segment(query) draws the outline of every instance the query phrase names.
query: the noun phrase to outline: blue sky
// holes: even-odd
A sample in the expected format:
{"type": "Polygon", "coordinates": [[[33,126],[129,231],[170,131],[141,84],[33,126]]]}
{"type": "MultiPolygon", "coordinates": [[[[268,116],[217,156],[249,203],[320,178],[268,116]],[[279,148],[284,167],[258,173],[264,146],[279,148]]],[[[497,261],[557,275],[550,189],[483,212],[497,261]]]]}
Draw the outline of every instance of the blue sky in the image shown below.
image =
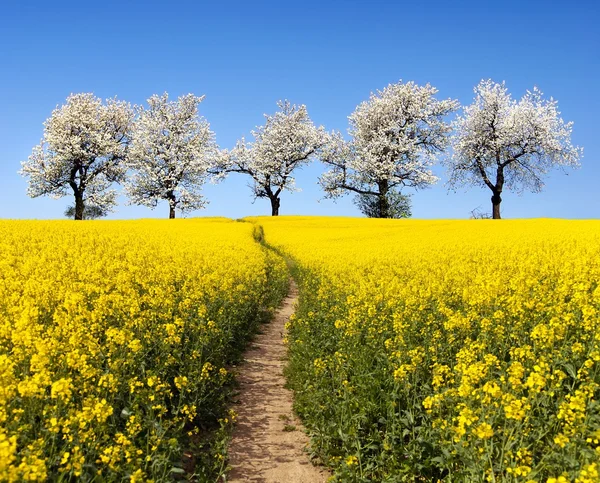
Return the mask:
{"type": "MultiPolygon", "coordinates": [[[[211,124],[220,147],[231,148],[237,139],[264,121],[262,115],[275,111],[278,98],[305,105],[315,123],[346,132],[348,115],[375,90],[402,79],[438,87],[440,98],[457,98],[463,105],[472,102],[474,86],[484,77],[504,82],[516,98],[536,84],[546,95],[555,97],[565,120],[574,121],[573,143],[585,147],[581,170],[552,173],[542,194],[504,194],[503,216],[507,218],[535,217],[598,218],[600,214],[600,147],[598,130],[600,58],[600,4],[592,1],[562,2],[447,2],[357,1],[247,2],[21,2],[13,1],[0,8],[0,218],[59,218],[71,199],[27,198],[26,181],[16,173],[42,135],[42,123],[70,93],[91,92],[103,98],[114,96],[138,105],[153,94],[167,91],[173,97],[190,92],[207,96],[199,111],[211,124]]],[[[417,218],[466,218],[475,207],[490,212],[490,191],[473,188],[448,194],[444,169],[437,167],[440,183],[413,195],[413,215],[417,218]]],[[[283,195],[281,214],[359,216],[350,196],[338,202],[324,201],[316,180],[324,168],[317,163],[298,173],[297,184],[303,192],[283,195]]],[[[244,176],[232,175],[224,183],[204,189],[210,206],[192,215],[237,217],[270,213],[267,199],[253,202],[244,176]]],[[[163,204],[155,210],[128,206],[124,198],[112,218],[166,217],[169,209],[163,204]]]]}

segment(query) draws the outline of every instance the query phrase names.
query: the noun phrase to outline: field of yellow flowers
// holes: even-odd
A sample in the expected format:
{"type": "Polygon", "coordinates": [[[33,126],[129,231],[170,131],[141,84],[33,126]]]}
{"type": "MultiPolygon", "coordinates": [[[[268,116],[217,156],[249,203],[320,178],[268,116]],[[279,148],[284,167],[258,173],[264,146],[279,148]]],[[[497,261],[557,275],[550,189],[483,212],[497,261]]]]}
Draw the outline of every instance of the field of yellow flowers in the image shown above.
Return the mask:
{"type": "Polygon", "coordinates": [[[204,433],[229,421],[223,400],[229,377],[227,368],[259,321],[265,307],[275,305],[287,288],[287,271],[282,261],[255,242],[252,225],[220,219],[197,220],[84,222],[52,221],[0,221],[0,481],[172,481],[194,470],[198,480],[211,475],[224,464],[221,452],[215,451],[184,457],[184,452],[203,444],[204,433]]]}
{"type": "Polygon", "coordinates": [[[300,285],[300,304],[287,333],[290,358],[288,376],[296,396],[296,408],[312,435],[315,452],[333,468],[339,481],[360,482],[440,481],[455,482],[598,483],[600,468],[600,221],[525,220],[505,221],[478,220],[448,221],[281,217],[252,219],[263,226],[266,242],[292,258],[300,285]]]}

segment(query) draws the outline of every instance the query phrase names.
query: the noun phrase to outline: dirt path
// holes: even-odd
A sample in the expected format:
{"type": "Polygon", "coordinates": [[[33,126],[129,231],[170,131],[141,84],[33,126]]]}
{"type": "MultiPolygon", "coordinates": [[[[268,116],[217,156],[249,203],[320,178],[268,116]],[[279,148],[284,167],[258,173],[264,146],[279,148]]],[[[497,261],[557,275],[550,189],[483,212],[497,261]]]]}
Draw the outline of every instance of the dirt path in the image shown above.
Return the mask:
{"type": "Polygon", "coordinates": [[[309,442],[299,422],[292,413],[292,392],[284,388],[285,379],[282,372],[285,364],[286,349],[283,343],[284,325],[294,310],[294,305],[297,299],[297,285],[292,280],[289,294],[271,322],[263,327],[263,332],[258,335],[245,355],[245,362],[238,369],[237,378],[240,384],[239,404],[233,407],[238,414],[238,421],[233,433],[229,449],[230,464],[233,468],[225,481],[230,482],[301,483],[325,483],[329,475],[323,470],[312,465],[307,454],[304,450],[309,442]]]}

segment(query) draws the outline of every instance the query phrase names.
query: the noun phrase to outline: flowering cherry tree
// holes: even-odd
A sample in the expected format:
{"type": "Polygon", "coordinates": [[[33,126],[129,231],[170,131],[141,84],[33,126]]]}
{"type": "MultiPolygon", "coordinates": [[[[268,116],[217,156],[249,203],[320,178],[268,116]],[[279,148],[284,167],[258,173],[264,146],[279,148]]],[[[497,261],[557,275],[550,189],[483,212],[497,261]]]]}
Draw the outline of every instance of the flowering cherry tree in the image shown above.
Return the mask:
{"type": "Polygon", "coordinates": [[[550,168],[557,166],[578,167],[582,149],[571,144],[572,123],[565,123],[561,117],[555,99],[544,100],[540,91],[536,87],[532,92],[528,92],[518,101],[512,99],[505,86],[489,80],[482,80],[474,90],[475,100],[454,123],[456,134],[453,140],[453,156],[445,161],[450,173],[450,186],[469,184],[486,187],[492,191],[492,217],[500,220],[501,195],[504,189],[511,189],[520,193],[526,190],[538,192],[544,187],[543,179],[550,168]]]}
{"type": "Polygon", "coordinates": [[[233,149],[222,158],[221,171],[248,174],[252,179],[252,187],[255,198],[267,198],[271,201],[272,215],[277,217],[280,207],[280,196],[283,191],[297,191],[293,174],[295,170],[310,163],[318,151],[323,145],[325,137],[324,129],[315,127],[308,115],[305,105],[297,106],[285,101],[279,101],[277,105],[281,109],[273,115],[265,115],[266,123],[252,132],[254,143],[248,143],[242,138],[233,149]]]}
{"type": "Polygon", "coordinates": [[[138,107],[138,116],[132,130],[131,143],[127,159],[127,165],[134,173],[124,186],[131,203],[155,208],[160,200],[166,200],[169,205],[169,218],[175,218],[176,209],[186,212],[202,208],[206,201],[199,191],[208,177],[208,170],[217,155],[217,146],[208,122],[198,116],[198,107],[204,96],[200,97],[190,94],[179,97],[177,101],[169,101],[167,92],[161,96],[155,95],[148,99],[148,108],[138,107]]]}
{"type": "Polygon", "coordinates": [[[122,181],[125,173],[123,162],[127,151],[128,135],[133,119],[133,112],[129,104],[115,99],[110,99],[105,102],[89,93],[69,95],[65,105],[56,108],[44,124],[44,134],[40,145],[36,146],[28,160],[22,163],[21,174],[29,179],[27,193],[32,197],[47,195],[57,198],[63,197],[71,191],[75,199],[74,214],[75,220],[83,220],[84,207],[96,207],[105,212],[112,209],[116,202],[116,191],[110,188],[112,183],[122,181]]]}
{"type": "Polygon", "coordinates": [[[319,181],[328,198],[336,198],[350,191],[362,196],[375,197],[379,202],[378,215],[385,218],[390,216],[390,197],[396,196],[403,187],[424,188],[438,181],[429,168],[439,153],[446,149],[451,128],[443,118],[458,108],[457,100],[438,100],[433,96],[439,91],[430,85],[420,86],[411,82],[388,85],[383,91],[372,93],[369,100],[360,104],[349,118],[351,140],[347,143],[339,133],[330,134],[321,158],[331,169],[322,175],[319,181]]]}

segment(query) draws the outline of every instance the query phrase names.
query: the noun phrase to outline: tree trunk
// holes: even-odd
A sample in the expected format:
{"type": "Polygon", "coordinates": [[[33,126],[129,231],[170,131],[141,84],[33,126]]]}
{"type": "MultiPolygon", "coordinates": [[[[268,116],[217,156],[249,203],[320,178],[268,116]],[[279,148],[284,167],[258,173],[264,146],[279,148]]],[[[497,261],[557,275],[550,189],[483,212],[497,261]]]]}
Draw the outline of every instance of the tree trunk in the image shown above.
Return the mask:
{"type": "Polygon", "coordinates": [[[496,157],[497,158],[498,166],[496,174],[496,182],[492,190],[493,196],[491,197],[492,205],[492,219],[501,219],[500,209],[500,205],[502,200],[500,196],[502,192],[505,180],[503,171],[505,166],[500,163],[500,153],[498,153],[496,157]]]}
{"type": "Polygon", "coordinates": [[[176,204],[177,206],[175,195],[173,191],[168,191],[167,194],[167,200],[169,204],[169,219],[173,219],[175,218],[175,214],[176,204]]]}
{"type": "Polygon", "coordinates": [[[500,194],[501,193],[494,193],[492,197],[491,196],[492,206],[492,218],[495,219],[501,219],[500,206],[502,200],[500,194]]]}
{"type": "Polygon", "coordinates": [[[75,196],[75,212],[74,219],[77,220],[83,220],[84,210],[83,194],[76,193],[75,196]]]}
{"type": "Polygon", "coordinates": [[[280,203],[280,199],[277,197],[272,197],[270,198],[272,210],[272,216],[278,216],[279,214],[280,203]]]}
{"type": "Polygon", "coordinates": [[[379,182],[378,183],[379,192],[378,199],[378,212],[379,218],[390,218],[390,210],[389,201],[387,196],[389,189],[388,180],[384,180],[379,182]]]}
{"type": "Polygon", "coordinates": [[[379,194],[378,203],[379,218],[388,218],[390,217],[389,208],[389,202],[386,195],[379,194]]]}

